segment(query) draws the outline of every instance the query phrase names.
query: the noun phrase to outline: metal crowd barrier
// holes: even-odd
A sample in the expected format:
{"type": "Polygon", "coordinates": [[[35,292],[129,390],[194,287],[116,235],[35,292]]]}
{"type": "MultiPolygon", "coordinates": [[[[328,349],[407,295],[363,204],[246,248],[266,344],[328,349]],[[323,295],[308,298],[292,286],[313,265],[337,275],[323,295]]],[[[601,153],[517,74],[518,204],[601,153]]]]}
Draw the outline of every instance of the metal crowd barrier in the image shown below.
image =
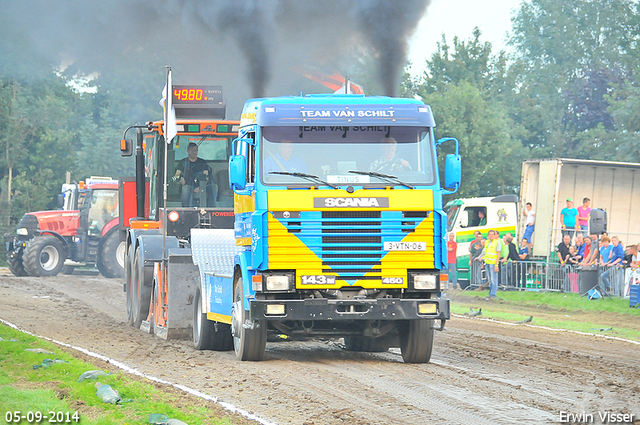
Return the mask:
{"type": "MultiPolygon", "coordinates": [[[[602,278],[603,274],[608,278],[610,285],[607,291],[609,295],[621,297],[629,297],[629,285],[640,281],[640,269],[635,271],[618,266],[597,267],[597,280],[588,283],[589,289],[580,284],[581,267],[574,265],[562,265],[558,263],[548,263],[544,261],[517,261],[501,263],[499,275],[499,287],[508,290],[522,290],[570,292],[577,293],[588,290],[597,285],[606,290],[606,280],[602,278]]],[[[465,289],[472,290],[481,287],[488,287],[488,276],[481,263],[476,261],[471,263],[470,272],[470,285],[465,289]]]]}

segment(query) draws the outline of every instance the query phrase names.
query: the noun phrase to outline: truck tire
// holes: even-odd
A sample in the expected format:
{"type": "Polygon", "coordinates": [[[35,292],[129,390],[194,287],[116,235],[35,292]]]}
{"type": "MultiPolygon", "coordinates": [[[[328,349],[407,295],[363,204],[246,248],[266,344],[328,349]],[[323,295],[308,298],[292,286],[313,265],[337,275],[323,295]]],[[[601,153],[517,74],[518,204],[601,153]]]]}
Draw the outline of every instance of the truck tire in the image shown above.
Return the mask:
{"type": "Polygon", "coordinates": [[[204,300],[199,285],[196,289],[194,304],[193,333],[193,337],[194,347],[198,350],[230,351],[234,348],[230,325],[212,321],[207,319],[206,313],[202,313],[202,305],[204,300]]]}
{"type": "Polygon", "coordinates": [[[398,326],[401,353],[405,363],[429,363],[432,352],[434,335],[433,323],[433,319],[419,319],[400,322],[398,326]]]}
{"type": "Polygon", "coordinates": [[[388,351],[388,346],[384,345],[380,343],[378,338],[366,337],[344,337],[345,344],[345,348],[347,351],[364,352],[384,352],[388,351]]]}
{"type": "Polygon", "coordinates": [[[133,245],[129,245],[127,249],[127,253],[125,257],[125,282],[124,289],[126,294],[127,318],[127,325],[133,326],[134,319],[133,318],[133,289],[132,280],[133,272],[132,274],[134,256],[133,255],[133,245]]]}
{"type": "Polygon", "coordinates": [[[266,321],[254,321],[252,329],[245,327],[245,324],[248,319],[248,313],[244,308],[243,282],[240,274],[236,279],[233,296],[232,319],[232,324],[231,328],[233,337],[234,350],[237,358],[243,361],[259,361],[263,359],[266,347],[267,331],[267,326],[266,321]]]}
{"type": "Polygon", "coordinates": [[[24,267],[23,260],[23,251],[21,250],[17,253],[13,252],[7,252],[6,258],[8,266],[13,275],[19,277],[26,276],[28,275],[24,267]]]}
{"type": "Polygon", "coordinates": [[[123,278],[125,275],[124,265],[126,246],[125,242],[120,240],[118,229],[116,229],[106,234],[100,244],[97,262],[97,267],[103,276],[109,278],[123,278]]]}
{"type": "Polygon", "coordinates": [[[64,265],[65,257],[65,250],[61,242],[54,236],[47,235],[43,236],[38,236],[28,241],[23,256],[23,261],[24,267],[28,275],[37,277],[44,276],[54,276],[58,274],[64,265]]]}
{"type": "Polygon", "coordinates": [[[139,329],[142,321],[146,320],[148,316],[152,289],[153,271],[152,267],[145,267],[140,248],[136,248],[132,271],[133,298],[132,313],[132,318],[133,326],[139,329]]]}

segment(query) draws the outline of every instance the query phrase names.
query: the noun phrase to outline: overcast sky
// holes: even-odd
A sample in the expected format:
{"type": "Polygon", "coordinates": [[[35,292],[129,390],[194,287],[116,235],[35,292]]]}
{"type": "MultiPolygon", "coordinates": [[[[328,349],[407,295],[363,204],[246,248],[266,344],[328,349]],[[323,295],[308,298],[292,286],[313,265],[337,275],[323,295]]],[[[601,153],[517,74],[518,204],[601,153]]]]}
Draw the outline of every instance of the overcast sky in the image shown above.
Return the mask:
{"type": "Polygon", "coordinates": [[[478,26],[482,32],[482,41],[489,41],[493,44],[492,52],[497,52],[502,49],[506,49],[506,34],[511,28],[511,16],[523,0],[432,0],[411,41],[410,46],[409,58],[413,64],[412,74],[416,75],[424,71],[424,63],[437,49],[436,43],[441,40],[441,34],[444,33],[450,46],[455,35],[464,40],[470,39],[474,27],[478,26]]]}

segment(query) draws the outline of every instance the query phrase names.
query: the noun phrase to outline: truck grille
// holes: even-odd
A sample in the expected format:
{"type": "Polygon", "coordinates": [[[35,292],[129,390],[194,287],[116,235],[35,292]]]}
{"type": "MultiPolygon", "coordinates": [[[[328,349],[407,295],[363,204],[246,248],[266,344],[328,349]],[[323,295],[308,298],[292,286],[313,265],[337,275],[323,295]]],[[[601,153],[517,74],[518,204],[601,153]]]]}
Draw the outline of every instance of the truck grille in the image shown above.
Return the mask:
{"type": "MultiPolygon", "coordinates": [[[[358,280],[380,280],[382,276],[382,259],[388,252],[384,251],[384,242],[398,242],[411,233],[415,233],[418,225],[426,218],[429,223],[425,226],[421,226],[420,231],[424,235],[420,240],[427,241],[427,252],[410,254],[421,255],[423,262],[427,256],[433,265],[433,216],[427,218],[430,213],[412,211],[408,212],[398,211],[308,211],[290,219],[278,218],[279,222],[284,225],[286,231],[299,239],[322,260],[322,272],[336,275],[337,280],[353,281],[358,280]]],[[[283,255],[286,247],[279,244],[270,249],[270,254],[283,255]]],[[[271,228],[269,235],[278,238],[278,233],[275,228],[271,228]]],[[[406,264],[397,268],[406,270],[406,264]]]]}

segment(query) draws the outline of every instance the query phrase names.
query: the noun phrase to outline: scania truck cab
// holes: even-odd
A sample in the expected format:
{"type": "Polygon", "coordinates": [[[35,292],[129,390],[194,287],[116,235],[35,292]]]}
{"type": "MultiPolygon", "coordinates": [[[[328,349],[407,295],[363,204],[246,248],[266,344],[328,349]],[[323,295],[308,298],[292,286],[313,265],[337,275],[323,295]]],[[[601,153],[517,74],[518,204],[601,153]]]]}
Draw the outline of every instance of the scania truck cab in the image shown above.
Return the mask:
{"type": "Polygon", "coordinates": [[[429,362],[435,329],[442,329],[449,316],[449,301],[441,296],[441,271],[446,268],[446,218],[442,203],[443,194],[455,192],[460,184],[460,161],[456,139],[434,139],[435,124],[430,107],[413,99],[334,94],[247,100],[242,114],[240,130],[229,165],[230,182],[235,194],[235,225],[233,238],[237,251],[228,273],[205,272],[206,285],[211,294],[208,318],[230,325],[237,357],[243,360],[262,360],[268,333],[275,332],[292,337],[343,337],[347,350],[378,351],[400,346],[404,362],[429,362]],[[455,153],[446,156],[444,189],[437,166],[437,145],[447,141],[455,141],[455,153]]]}

